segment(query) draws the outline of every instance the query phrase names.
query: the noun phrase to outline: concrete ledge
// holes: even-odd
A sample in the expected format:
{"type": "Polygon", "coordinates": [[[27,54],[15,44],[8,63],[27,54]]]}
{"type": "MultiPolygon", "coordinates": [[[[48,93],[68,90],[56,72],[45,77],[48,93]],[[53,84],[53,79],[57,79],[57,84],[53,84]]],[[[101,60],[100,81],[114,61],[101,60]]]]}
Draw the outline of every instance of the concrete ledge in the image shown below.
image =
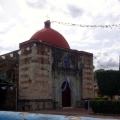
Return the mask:
{"type": "Polygon", "coordinates": [[[92,118],[88,117],[74,116],[70,116],[58,115],[44,114],[29,113],[27,112],[16,112],[4,111],[0,111],[0,120],[120,120],[118,119],[113,119],[99,118],[92,118]]]}

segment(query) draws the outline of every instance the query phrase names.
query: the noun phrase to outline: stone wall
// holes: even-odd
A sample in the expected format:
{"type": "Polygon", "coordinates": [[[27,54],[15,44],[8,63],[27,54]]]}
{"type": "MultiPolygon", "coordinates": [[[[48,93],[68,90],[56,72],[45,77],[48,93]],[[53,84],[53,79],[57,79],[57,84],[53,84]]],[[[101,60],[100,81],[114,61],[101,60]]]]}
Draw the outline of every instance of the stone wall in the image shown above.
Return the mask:
{"type": "MultiPolygon", "coordinates": [[[[37,109],[36,105],[34,104],[39,104],[40,107],[42,101],[43,103],[48,101],[49,102],[48,100],[52,100],[52,79],[51,75],[52,71],[51,67],[52,61],[51,51],[49,47],[42,45],[37,45],[32,43],[28,45],[30,46],[22,46],[22,48],[20,48],[21,52],[20,58],[19,75],[19,99],[21,102],[27,100],[29,101],[29,103],[32,107],[32,109],[37,109]],[[29,50],[26,49],[29,48],[29,50]],[[37,103],[34,103],[35,102],[37,103]]],[[[47,108],[49,105],[48,103],[47,108]]],[[[24,102],[23,103],[24,105],[24,102]]]]}
{"type": "Polygon", "coordinates": [[[60,91],[63,82],[66,81],[66,78],[69,78],[71,86],[74,91],[75,89],[77,94],[76,96],[74,92],[71,92],[71,105],[72,107],[76,107],[77,105],[75,104],[80,103],[81,99],[86,99],[95,97],[94,96],[94,86],[93,67],[93,55],[90,53],[85,52],[81,51],[73,50],[69,50],[57,49],[58,48],[54,49],[53,60],[54,58],[53,65],[54,65],[53,68],[52,76],[53,80],[53,92],[54,100],[58,102],[59,102],[59,106],[62,106],[62,92],[58,92],[59,89],[60,91]],[[68,63],[65,64],[64,62],[64,58],[66,58],[68,59],[68,63]]]}
{"type": "Polygon", "coordinates": [[[82,97],[83,99],[92,98],[94,97],[94,81],[93,66],[93,58],[88,56],[84,56],[82,57],[84,65],[84,66],[82,70],[82,97]]]}
{"type": "Polygon", "coordinates": [[[71,106],[76,107],[76,103],[80,101],[83,99],[93,98],[94,94],[93,86],[94,82],[93,75],[93,55],[90,53],[85,52],[81,51],[66,49],[54,46],[51,45],[43,42],[41,43],[38,41],[28,41],[21,44],[20,43],[20,48],[21,52],[19,60],[20,64],[19,69],[19,104],[20,102],[19,106],[27,106],[26,109],[33,109],[35,110],[47,108],[45,109],[51,109],[53,106],[53,102],[55,102],[59,103],[58,107],[62,106],[62,92],[58,92],[61,88],[63,82],[64,82],[68,77],[70,82],[72,90],[76,90],[77,95],[76,96],[74,92],[71,92],[71,106]]]}

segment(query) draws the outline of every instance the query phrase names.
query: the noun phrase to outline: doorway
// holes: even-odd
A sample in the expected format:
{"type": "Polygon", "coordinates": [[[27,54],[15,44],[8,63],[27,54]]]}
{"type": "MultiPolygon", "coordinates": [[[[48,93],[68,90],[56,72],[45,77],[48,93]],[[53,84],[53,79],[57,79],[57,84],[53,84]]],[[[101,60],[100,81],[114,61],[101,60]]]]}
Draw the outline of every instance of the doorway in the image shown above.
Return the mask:
{"type": "MultiPolygon", "coordinates": [[[[62,107],[71,107],[71,91],[69,87],[68,83],[67,81],[67,85],[65,90],[63,91],[62,92],[62,107]]],[[[66,81],[64,82],[63,83],[61,87],[63,90],[66,84],[66,81]]]]}

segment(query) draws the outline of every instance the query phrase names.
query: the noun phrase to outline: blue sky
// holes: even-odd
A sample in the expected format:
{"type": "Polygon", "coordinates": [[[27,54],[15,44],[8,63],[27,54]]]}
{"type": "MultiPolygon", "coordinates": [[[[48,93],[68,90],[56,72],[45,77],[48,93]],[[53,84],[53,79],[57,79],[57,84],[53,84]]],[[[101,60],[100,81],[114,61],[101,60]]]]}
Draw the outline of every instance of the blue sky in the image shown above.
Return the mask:
{"type": "Polygon", "coordinates": [[[77,24],[88,25],[118,25],[118,27],[114,27],[113,29],[109,28],[104,28],[98,27],[94,28],[90,27],[78,27],[62,25],[63,24],[52,23],[51,26],[54,29],[58,31],[65,37],[69,44],[71,48],[71,49],[75,49],[89,52],[93,53],[95,59],[94,60],[94,64],[96,69],[111,69],[118,70],[119,66],[120,42],[120,11],[119,13],[120,5],[120,0],[65,0],[64,2],[59,0],[0,0],[0,54],[6,53],[12,51],[19,49],[19,43],[30,39],[31,36],[37,31],[43,28],[44,26],[44,22],[47,18],[46,16],[48,15],[50,20],[52,21],[56,21],[60,22],[77,24]]]}

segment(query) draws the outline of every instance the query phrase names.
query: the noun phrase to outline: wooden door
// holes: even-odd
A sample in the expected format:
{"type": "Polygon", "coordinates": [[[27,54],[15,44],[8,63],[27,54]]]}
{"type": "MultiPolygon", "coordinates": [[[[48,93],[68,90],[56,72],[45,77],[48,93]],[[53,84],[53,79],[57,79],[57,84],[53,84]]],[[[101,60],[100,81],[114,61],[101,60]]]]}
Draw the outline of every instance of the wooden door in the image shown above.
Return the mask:
{"type": "MultiPolygon", "coordinates": [[[[71,105],[71,91],[67,82],[67,87],[66,88],[62,93],[62,107],[70,107],[71,105]]],[[[61,88],[63,89],[65,87],[66,81],[64,82],[63,83],[61,88]]]]}

